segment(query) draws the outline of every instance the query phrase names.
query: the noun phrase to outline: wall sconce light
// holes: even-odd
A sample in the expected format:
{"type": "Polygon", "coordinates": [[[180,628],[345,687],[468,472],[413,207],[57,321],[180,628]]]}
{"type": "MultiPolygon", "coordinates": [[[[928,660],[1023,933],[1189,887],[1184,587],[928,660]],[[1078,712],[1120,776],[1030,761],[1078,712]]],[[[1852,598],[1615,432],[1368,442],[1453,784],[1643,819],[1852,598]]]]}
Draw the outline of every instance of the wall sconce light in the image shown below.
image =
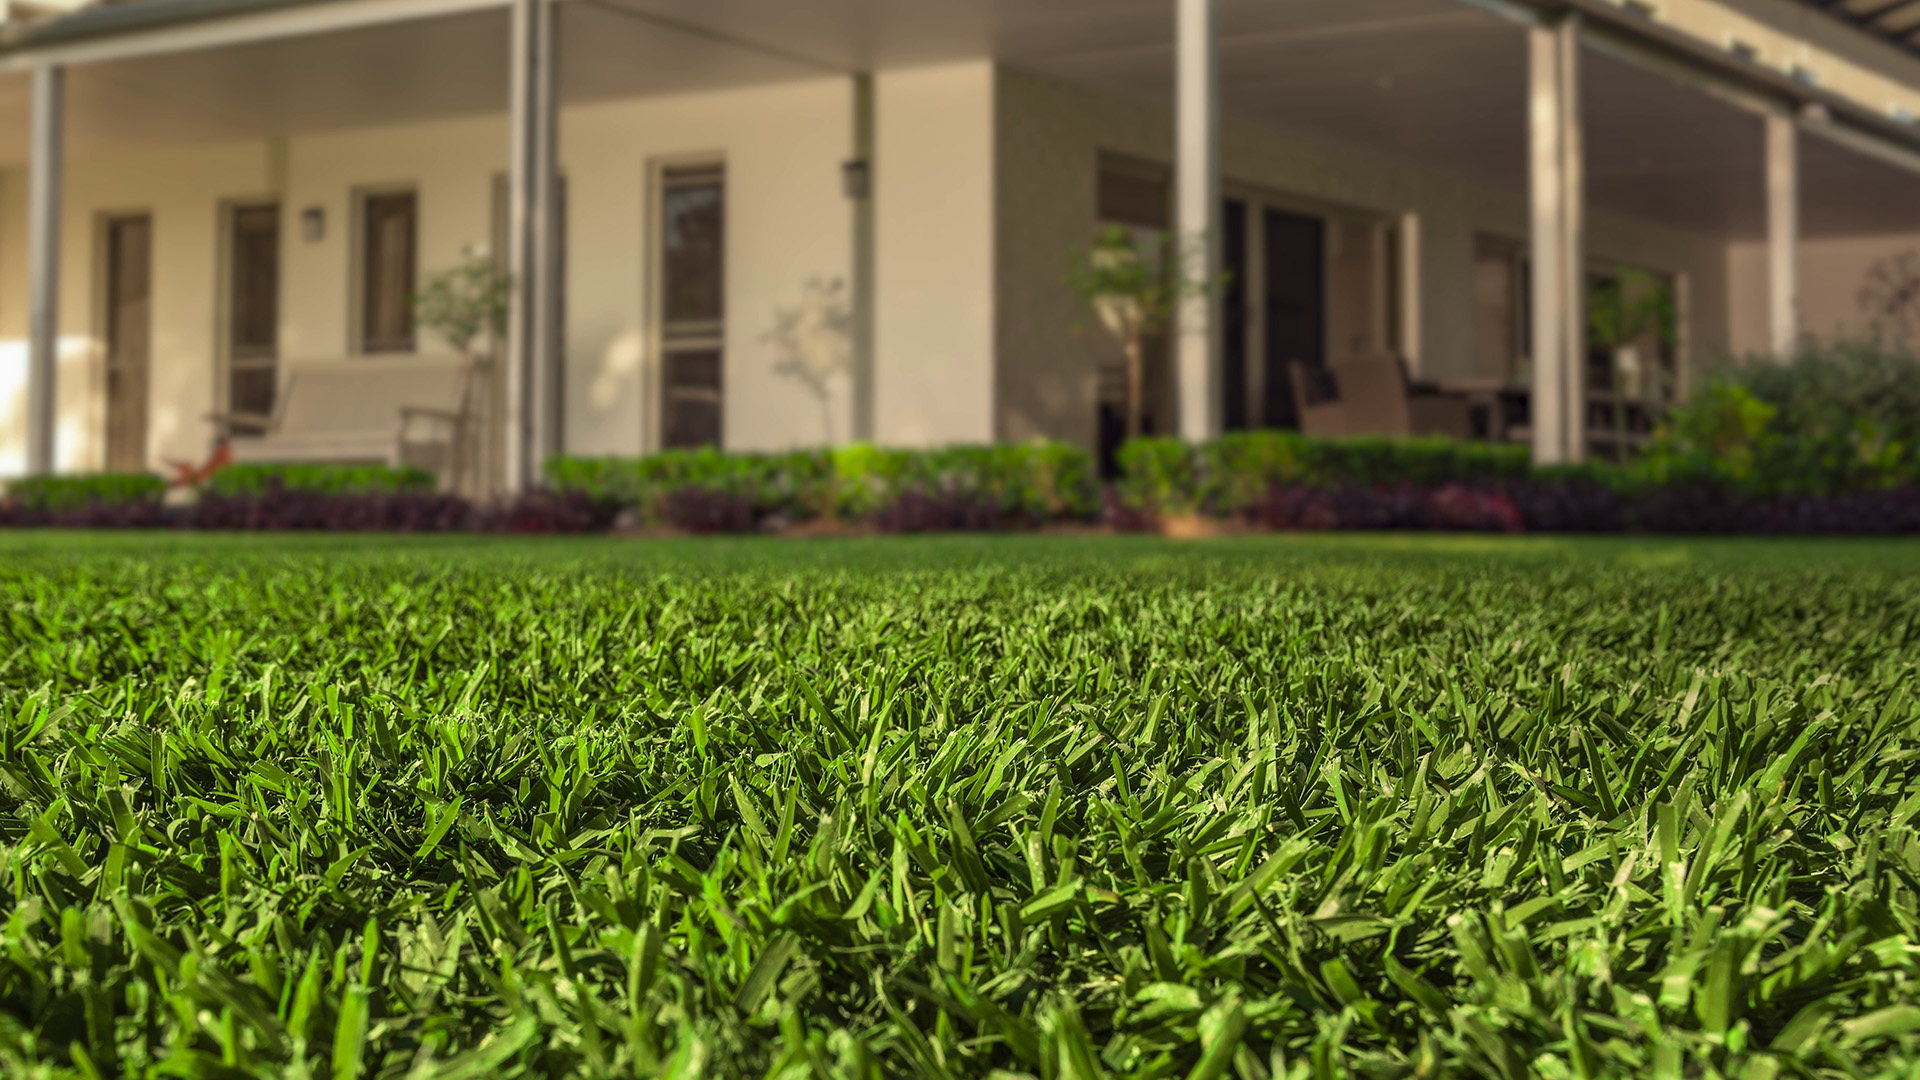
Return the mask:
{"type": "Polygon", "coordinates": [[[326,228],[326,216],[324,208],[316,206],[304,209],[300,216],[302,237],[306,242],[315,243],[324,239],[326,228]]]}
{"type": "Polygon", "coordinates": [[[870,197],[872,188],[872,165],[866,158],[846,161],[842,167],[843,190],[846,197],[855,200],[863,200],[870,197]]]}

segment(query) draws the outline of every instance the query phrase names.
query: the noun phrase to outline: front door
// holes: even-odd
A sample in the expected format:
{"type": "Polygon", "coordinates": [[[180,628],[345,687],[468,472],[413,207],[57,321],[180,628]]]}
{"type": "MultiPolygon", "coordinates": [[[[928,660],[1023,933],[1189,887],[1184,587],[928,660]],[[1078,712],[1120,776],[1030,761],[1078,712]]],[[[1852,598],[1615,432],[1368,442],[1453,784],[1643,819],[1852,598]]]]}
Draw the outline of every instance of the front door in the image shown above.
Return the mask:
{"type": "Polygon", "coordinates": [[[1223,205],[1223,264],[1226,276],[1222,299],[1222,374],[1224,385],[1224,425],[1228,430],[1298,427],[1290,366],[1296,362],[1320,367],[1326,360],[1327,316],[1327,228],[1325,220],[1234,197],[1223,205]]]}
{"type": "Polygon", "coordinates": [[[1290,366],[1297,362],[1318,367],[1326,362],[1325,226],[1323,220],[1268,207],[1264,214],[1264,265],[1265,355],[1262,418],[1266,427],[1296,428],[1298,424],[1290,366]]]}
{"type": "Polygon", "coordinates": [[[112,471],[143,471],[148,467],[147,448],[151,314],[151,218],[144,215],[110,219],[106,226],[106,316],[107,468],[112,471]]]}

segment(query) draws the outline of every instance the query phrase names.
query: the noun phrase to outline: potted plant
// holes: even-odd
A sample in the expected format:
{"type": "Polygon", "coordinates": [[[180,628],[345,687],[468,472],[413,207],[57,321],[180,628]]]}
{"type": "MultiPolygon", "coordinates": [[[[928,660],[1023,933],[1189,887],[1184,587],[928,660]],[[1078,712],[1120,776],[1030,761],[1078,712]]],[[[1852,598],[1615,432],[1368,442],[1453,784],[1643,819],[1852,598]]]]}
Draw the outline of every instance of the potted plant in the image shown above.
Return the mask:
{"type": "Polygon", "coordinates": [[[1673,286],[1655,274],[1632,268],[1622,268],[1614,275],[1591,286],[1587,306],[1590,344],[1608,354],[1610,360],[1609,385],[1615,399],[1610,411],[1617,440],[1625,444],[1628,403],[1639,403],[1656,410],[1669,402],[1673,388],[1666,385],[1659,358],[1642,355],[1649,341],[1662,348],[1676,342],[1676,304],[1673,286]]]}

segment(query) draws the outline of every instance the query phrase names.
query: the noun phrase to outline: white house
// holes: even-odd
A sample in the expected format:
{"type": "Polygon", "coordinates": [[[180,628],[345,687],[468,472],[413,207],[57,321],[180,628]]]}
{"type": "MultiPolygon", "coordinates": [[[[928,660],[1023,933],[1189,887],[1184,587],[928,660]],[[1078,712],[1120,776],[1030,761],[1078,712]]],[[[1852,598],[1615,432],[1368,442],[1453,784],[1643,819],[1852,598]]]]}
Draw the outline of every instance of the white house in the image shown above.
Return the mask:
{"type": "Polygon", "coordinates": [[[1585,455],[1586,283],[1632,268],[1669,285],[1681,316],[1654,364],[1681,386],[1706,356],[1790,349],[1803,335],[1867,331],[1900,255],[1920,248],[1920,0],[383,0],[130,0],[15,5],[0,48],[0,473],[145,468],[206,458],[224,413],[286,409],[301,371],[329,371],[374,425],[396,424],[389,372],[451,349],[414,328],[408,311],[421,281],[485,247],[512,270],[511,327],[477,406],[487,481],[520,486],[548,453],[635,454],[682,442],[764,449],[860,439],[904,445],[1052,437],[1093,445],[1112,432],[1115,345],[1083,313],[1064,269],[1102,221],[1176,234],[1229,272],[1224,289],[1188,302],[1153,386],[1156,429],[1194,437],[1293,418],[1288,364],[1392,351],[1421,379],[1511,381],[1531,394],[1534,451],[1549,462],[1585,455]]]}

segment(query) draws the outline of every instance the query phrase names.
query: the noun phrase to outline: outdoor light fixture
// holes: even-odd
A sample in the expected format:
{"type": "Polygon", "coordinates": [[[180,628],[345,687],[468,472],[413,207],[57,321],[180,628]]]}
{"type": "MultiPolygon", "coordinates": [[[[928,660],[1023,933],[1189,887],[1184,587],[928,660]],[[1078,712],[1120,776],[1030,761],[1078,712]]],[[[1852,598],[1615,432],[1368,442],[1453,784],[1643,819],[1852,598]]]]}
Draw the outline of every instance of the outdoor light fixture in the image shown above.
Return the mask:
{"type": "Polygon", "coordinates": [[[324,208],[316,206],[304,209],[301,214],[301,230],[303,239],[310,243],[318,242],[324,239],[326,219],[324,208]]]}
{"type": "Polygon", "coordinates": [[[871,163],[865,159],[856,159],[845,162],[842,167],[843,192],[848,199],[863,200],[870,196],[872,184],[872,172],[871,163]]]}

